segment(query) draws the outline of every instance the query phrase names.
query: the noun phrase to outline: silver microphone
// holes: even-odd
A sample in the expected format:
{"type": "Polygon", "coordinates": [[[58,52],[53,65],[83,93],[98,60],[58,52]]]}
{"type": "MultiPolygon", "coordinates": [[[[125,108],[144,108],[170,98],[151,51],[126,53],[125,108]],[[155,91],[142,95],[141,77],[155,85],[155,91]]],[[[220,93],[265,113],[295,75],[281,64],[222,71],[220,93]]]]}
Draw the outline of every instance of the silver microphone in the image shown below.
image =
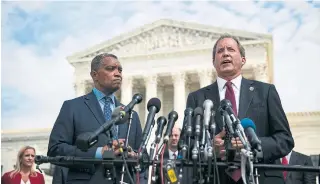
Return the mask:
{"type": "Polygon", "coordinates": [[[203,104],[204,113],[203,117],[203,121],[205,128],[205,130],[208,130],[209,128],[209,124],[211,117],[213,107],[213,103],[210,99],[206,99],[203,104]]]}

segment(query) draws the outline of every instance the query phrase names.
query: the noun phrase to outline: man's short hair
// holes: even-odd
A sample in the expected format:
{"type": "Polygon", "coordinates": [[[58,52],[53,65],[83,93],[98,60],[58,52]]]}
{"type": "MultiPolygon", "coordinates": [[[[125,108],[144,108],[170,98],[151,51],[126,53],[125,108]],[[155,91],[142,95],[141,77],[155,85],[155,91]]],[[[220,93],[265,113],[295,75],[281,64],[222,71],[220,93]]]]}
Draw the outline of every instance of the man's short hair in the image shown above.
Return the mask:
{"type": "Polygon", "coordinates": [[[91,71],[97,71],[100,67],[102,63],[104,58],[109,57],[113,58],[118,60],[118,57],[116,55],[108,53],[103,53],[101,54],[100,54],[94,57],[91,63],[91,71]]]}
{"type": "Polygon", "coordinates": [[[216,51],[218,42],[226,38],[230,38],[234,40],[237,43],[238,47],[238,48],[240,52],[241,57],[245,57],[245,50],[243,46],[241,44],[238,38],[237,37],[230,34],[224,33],[226,34],[221,35],[215,43],[214,45],[212,55],[213,53],[213,60],[215,60],[216,51]]]}

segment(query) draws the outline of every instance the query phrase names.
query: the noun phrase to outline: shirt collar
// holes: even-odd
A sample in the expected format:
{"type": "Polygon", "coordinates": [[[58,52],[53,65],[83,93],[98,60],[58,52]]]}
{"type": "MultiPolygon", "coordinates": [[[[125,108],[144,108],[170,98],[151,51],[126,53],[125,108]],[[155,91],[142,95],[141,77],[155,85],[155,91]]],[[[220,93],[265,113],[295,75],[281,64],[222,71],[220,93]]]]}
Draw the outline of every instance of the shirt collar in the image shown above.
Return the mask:
{"type": "MultiPolygon", "coordinates": [[[[96,88],[93,88],[93,91],[98,101],[102,100],[106,95],[102,92],[96,88]]],[[[110,97],[111,99],[113,104],[115,104],[115,97],[113,93],[107,97],[110,97]]]]}
{"type": "MultiPolygon", "coordinates": [[[[237,89],[239,90],[241,85],[242,77],[242,75],[240,75],[230,81],[232,82],[232,83],[236,88],[237,89]]],[[[227,81],[228,80],[222,79],[224,78],[217,77],[217,82],[219,90],[220,91],[222,91],[225,86],[225,85],[227,81]]]]}

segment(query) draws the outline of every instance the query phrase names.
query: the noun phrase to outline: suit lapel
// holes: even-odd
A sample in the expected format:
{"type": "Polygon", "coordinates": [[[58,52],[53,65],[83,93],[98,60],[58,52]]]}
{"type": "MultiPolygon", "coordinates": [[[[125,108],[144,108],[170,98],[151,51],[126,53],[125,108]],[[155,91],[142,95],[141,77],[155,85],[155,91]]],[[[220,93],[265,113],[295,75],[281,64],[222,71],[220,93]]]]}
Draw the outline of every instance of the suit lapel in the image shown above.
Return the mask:
{"type": "Polygon", "coordinates": [[[253,95],[256,89],[255,88],[253,84],[253,81],[242,78],[240,94],[238,115],[239,119],[241,119],[245,118],[249,107],[252,100],[253,99],[253,95]]]}
{"type": "Polygon", "coordinates": [[[104,124],[105,122],[105,118],[104,118],[102,110],[100,105],[96,97],[93,92],[92,92],[88,94],[83,98],[85,99],[85,103],[93,114],[97,120],[100,125],[104,124]]]}

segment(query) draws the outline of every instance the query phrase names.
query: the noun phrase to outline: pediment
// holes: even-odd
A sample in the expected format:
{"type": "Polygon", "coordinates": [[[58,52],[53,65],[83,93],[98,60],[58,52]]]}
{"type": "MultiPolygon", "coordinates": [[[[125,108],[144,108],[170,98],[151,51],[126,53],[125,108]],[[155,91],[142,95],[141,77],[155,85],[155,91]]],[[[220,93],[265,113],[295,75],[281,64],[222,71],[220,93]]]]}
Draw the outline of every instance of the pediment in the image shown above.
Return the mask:
{"type": "Polygon", "coordinates": [[[115,54],[120,56],[125,55],[142,55],[156,52],[171,51],[177,49],[182,49],[190,47],[198,47],[212,45],[221,34],[228,33],[235,35],[242,41],[249,41],[272,38],[271,36],[234,30],[218,28],[199,24],[189,23],[170,20],[160,20],[150,24],[148,24],[137,29],[131,32],[126,33],[88,49],[85,51],[77,53],[72,56],[68,57],[68,59],[80,59],[91,58],[100,53],[106,52],[115,54]]]}

